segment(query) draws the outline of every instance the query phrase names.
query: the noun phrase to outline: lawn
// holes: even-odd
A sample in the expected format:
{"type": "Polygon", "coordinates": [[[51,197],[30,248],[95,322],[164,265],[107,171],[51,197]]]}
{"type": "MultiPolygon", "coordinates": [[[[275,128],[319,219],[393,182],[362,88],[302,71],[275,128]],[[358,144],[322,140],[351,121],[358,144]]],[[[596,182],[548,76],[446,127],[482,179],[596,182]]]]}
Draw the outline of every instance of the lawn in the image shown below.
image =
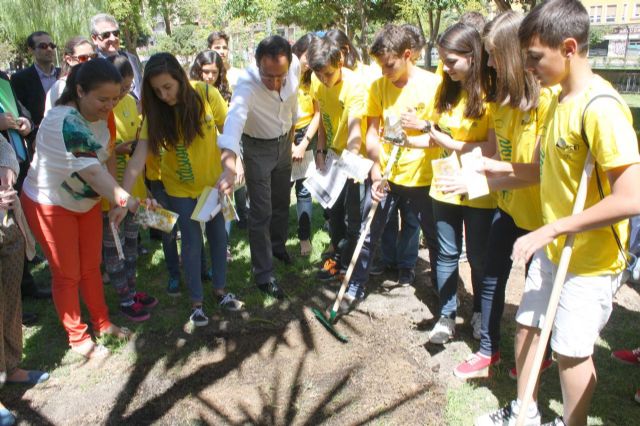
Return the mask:
{"type": "MultiPolygon", "coordinates": [[[[516,388],[506,371],[513,366],[513,318],[522,284],[522,269],[515,269],[510,280],[503,326],[502,364],[490,379],[464,382],[454,378],[450,370],[478,347],[468,327],[472,299],[468,264],[461,263],[459,324],[456,339],[444,347],[426,344],[426,331],[432,326],[438,305],[436,293],[428,281],[427,252],[421,249],[416,284],[408,289],[381,290],[377,284],[394,280],[390,273],[372,281],[370,295],[357,311],[339,321],[336,327],[350,338],[348,345],[336,341],[312,316],[309,307],[327,307],[337,288],[324,286],[313,278],[329,236],[322,230],[322,213],[316,205],[313,222],[313,254],[309,260],[296,256],[292,267],[276,263],[276,273],[290,298],[282,303],[257,292],[252,281],[246,231],[232,231],[233,260],[229,263],[228,288],[248,304],[244,315],[230,315],[217,309],[209,298],[204,307],[211,320],[209,326],[195,330],[187,325],[189,305],[185,288],[180,298],[165,295],[167,277],[159,242],[143,237],[152,254],[139,259],[138,287],[161,299],[150,320],[141,324],[129,323],[116,313],[118,299],[109,284],[104,287],[114,323],[132,328],[137,334],[132,342],[105,341],[114,354],[101,364],[86,363],[68,350],[65,336],[50,301],[24,301],[25,310],[39,313],[39,325],[25,328],[24,366],[47,369],[53,374],[49,383],[33,388],[3,387],[2,401],[29,424],[280,424],[470,425],[474,417],[509,402],[516,388]]],[[[595,352],[600,380],[589,419],[589,425],[632,425],[640,407],[631,399],[640,382],[640,368],[615,363],[610,357],[611,349],[640,345],[637,326],[640,308],[640,298],[635,288],[625,287],[618,295],[616,308],[595,352]]],[[[541,402],[543,417],[546,422],[561,412],[561,395],[555,366],[543,376],[541,402]]],[[[289,251],[296,255],[299,249],[295,237],[295,206],[291,207],[289,251]]],[[[40,280],[49,280],[46,268],[39,267],[35,276],[40,280]]]]}

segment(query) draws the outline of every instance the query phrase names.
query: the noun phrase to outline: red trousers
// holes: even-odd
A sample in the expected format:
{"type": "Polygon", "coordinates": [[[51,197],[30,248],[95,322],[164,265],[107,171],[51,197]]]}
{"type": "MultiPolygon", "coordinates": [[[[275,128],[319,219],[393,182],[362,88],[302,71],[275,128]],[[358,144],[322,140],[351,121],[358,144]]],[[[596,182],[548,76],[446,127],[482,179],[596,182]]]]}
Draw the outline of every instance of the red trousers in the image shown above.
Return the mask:
{"type": "Polygon", "coordinates": [[[102,218],[100,202],[86,213],[74,212],[59,206],[46,205],[35,202],[23,193],[20,198],[26,218],[36,239],[41,246],[49,263],[52,276],[52,294],[57,313],[68,335],[70,346],[78,345],[91,338],[87,332],[88,326],[81,320],[80,295],[88,310],[94,331],[103,331],[111,325],[105,300],[102,278],[100,270],[102,247],[102,218]]]}

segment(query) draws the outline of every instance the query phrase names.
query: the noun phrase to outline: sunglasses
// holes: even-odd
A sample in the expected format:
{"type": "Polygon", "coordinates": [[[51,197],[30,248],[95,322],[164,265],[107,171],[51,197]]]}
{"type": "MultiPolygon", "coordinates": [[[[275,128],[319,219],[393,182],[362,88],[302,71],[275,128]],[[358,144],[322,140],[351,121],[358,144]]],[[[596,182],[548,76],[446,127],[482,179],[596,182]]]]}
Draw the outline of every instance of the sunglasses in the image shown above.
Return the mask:
{"type": "Polygon", "coordinates": [[[46,43],[42,42],[44,43],[38,43],[35,47],[39,49],[44,50],[48,48],[52,49],[50,50],[55,50],[57,47],[57,45],[51,42],[50,43],[46,43]]]}
{"type": "Polygon", "coordinates": [[[97,56],[97,54],[93,53],[95,54],[82,55],[72,56],[72,58],[80,63],[83,63],[96,58],[97,56]]]}
{"type": "Polygon", "coordinates": [[[119,38],[120,32],[120,31],[118,28],[117,30],[109,31],[107,31],[97,34],[97,37],[101,40],[109,39],[111,36],[112,34],[115,38],[119,38]]]}

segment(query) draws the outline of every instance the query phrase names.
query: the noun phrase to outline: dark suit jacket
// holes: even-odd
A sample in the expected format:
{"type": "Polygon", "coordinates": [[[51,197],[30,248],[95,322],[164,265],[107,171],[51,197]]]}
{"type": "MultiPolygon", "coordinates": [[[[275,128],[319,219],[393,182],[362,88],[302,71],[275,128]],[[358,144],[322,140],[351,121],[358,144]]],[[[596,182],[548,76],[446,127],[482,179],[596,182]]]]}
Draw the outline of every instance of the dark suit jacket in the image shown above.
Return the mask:
{"type": "MultiPolygon", "coordinates": [[[[14,74],[11,78],[11,84],[18,99],[30,113],[32,121],[38,126],[42,120],[44,112],[46,96],[36,69],[33,65],[14,74]]],[[[56,68],[56,77],[59,77],[60,68],[56,68]]]]}

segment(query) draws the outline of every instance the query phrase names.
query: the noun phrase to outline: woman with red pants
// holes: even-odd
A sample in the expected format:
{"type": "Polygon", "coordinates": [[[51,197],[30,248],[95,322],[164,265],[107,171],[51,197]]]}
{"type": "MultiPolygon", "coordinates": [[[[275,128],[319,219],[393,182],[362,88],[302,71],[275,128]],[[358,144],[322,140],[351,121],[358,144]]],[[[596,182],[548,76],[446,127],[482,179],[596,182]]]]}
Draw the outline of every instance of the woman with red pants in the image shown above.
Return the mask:
{"type": "Polygon", "coordinates": [[[36,140],[36,152],[24,183],[21,199],[29,225],[48,259],[52,274],[52,290],[55,307],[68,336],[71,349],[88,358],[107,356],[108,352],[103,346],[95,344],[87,332],[88,326],[81,321],[80,296],[88,309],[94,333],[97,337],[107,334],[122,338],[128,337],[129,332],[111,324],[104,297],[102,277],[100,272],[102,231],[100,196],[106,197],[113,205],[121,206],[110,211],[111,220],[118,223],[125,217],[127,207],[131,212],[136,210],[138,202],[119,186],[105,168],[105,164],[110,155],[109,145],[113,139],[107,123],[110,113],[119,100],[121,88],[121,76],[114,66],[106,60],[97,59],[75,66],[68,77],[65,91],[42,122],[36,140]]]}

